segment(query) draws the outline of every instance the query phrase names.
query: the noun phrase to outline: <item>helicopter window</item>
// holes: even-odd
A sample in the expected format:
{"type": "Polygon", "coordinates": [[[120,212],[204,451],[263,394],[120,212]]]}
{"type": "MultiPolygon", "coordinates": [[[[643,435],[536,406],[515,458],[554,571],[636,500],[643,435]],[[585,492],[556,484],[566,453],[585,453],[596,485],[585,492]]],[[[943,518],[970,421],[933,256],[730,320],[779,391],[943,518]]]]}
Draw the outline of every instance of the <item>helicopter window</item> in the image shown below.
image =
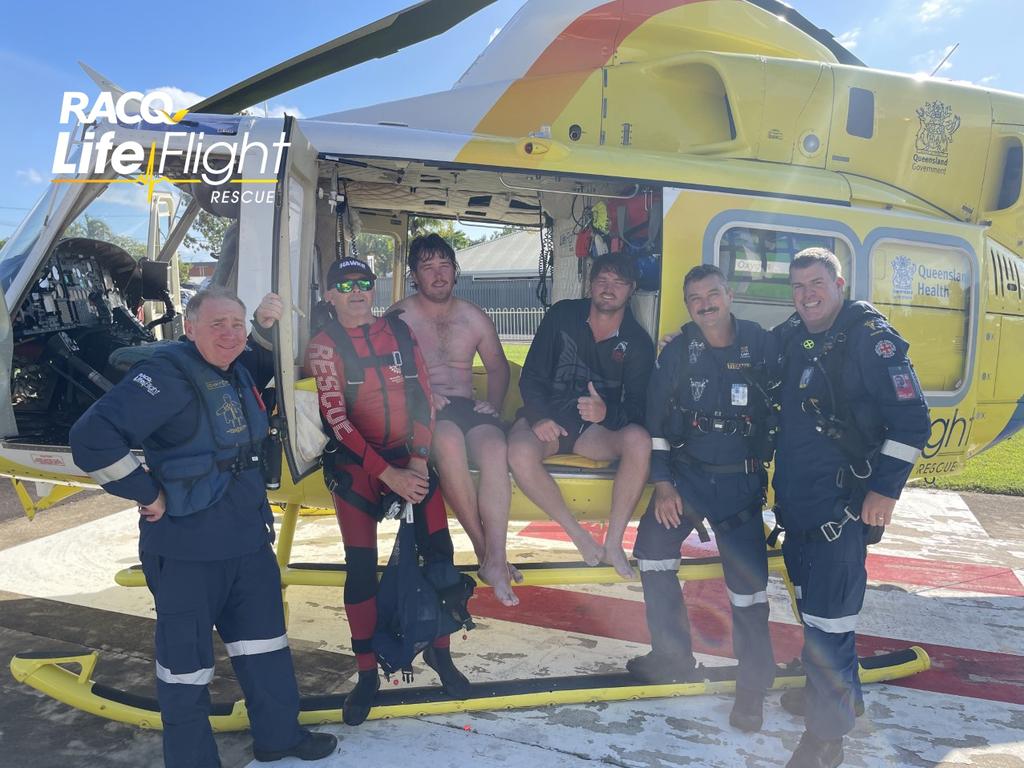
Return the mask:
{"type": "MultiPolygon", "coordinates": [[[[792,311],[792,303],[789,279],[789,266],[795,255],[807,247],[824,247],[835,253],[842,263],[844,274],[850,275],[850,249],[845,239],[832,235],[740,226],[729,229],[722,233],[718,249],[718,263],[727,276],[735,294],[734,312],[738,317],[757,321],[767,328],[786,319],[792,311]]],[[[848,281],[846,290],[849,296],[850,285],[848,281]]]]}
{"type": "Polygon", "coordinates": [[[1022,172],[1024,172],[1024,148],[1019,140],[1016,140],[1007,148],[1003,166],[998,200],[995,210],[1003,210],[1014,205],[1020,197],[1022,182],[1022,172]]]}
{"type": "Polygon", "coordinates": [[[0,252],[0,289],[5,291],[9,288],[44,227],[47,213],[56,207],[57,199],[66,189],[68,185],[58,184],[51,184],[49,189],[38,201],[24,221],[0,252]]]}
{"type": "Polygon", "coordinates": [[[859,137],[869,139],[873,137],[874,125],[874,93],[866,89],[851,87],[849,93],[849,100],[846,129],[848,134],[859,137]]]}
{"type": "Polygon", "coordinates": [[[900,239],[882,239],[875,243],[870,251],[871,300],[910,343],[915,367],[923,388],[927,392],[957,392],[964,384],[968,352],[971,295],[975,281],[971,258],[962,248],[900,239]]]}

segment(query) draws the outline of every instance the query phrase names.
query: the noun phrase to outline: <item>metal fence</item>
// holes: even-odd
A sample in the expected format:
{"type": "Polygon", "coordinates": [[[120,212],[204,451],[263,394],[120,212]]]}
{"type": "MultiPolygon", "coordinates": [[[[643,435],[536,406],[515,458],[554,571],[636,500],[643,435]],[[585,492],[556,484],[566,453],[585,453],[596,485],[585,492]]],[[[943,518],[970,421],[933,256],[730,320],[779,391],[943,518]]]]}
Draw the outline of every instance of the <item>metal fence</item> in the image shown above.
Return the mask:
{"type": "Polygon", "coordinates": [[[508,341],[528,341],[534,336],[540,323],[544,316],[544,309],[539,307],[532,307],[528,308],[520,308],[484,309],[485,313],[490,317],[496,328],[500,339],[508,341]]]}

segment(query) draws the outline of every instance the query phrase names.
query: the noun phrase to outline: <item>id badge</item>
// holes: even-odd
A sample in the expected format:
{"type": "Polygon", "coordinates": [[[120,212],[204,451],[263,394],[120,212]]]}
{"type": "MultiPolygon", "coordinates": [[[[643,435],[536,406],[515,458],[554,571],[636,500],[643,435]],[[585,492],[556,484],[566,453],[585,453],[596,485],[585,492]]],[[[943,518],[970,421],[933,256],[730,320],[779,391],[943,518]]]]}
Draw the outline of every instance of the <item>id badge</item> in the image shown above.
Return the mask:
{"type": "Polygon", "coordinates": [[[814,369],[813,365],[804,369],[801,375],[799,383],[799,388],[804,389],[808,387],[813,377],[814,369]]]}
{"type": "Polygon", "coordinates": [[[731,389],[731,404],[734,406],[746,406],[748,403],[748,388],[746,384],[738,383],[733,383],[731,389]]]}

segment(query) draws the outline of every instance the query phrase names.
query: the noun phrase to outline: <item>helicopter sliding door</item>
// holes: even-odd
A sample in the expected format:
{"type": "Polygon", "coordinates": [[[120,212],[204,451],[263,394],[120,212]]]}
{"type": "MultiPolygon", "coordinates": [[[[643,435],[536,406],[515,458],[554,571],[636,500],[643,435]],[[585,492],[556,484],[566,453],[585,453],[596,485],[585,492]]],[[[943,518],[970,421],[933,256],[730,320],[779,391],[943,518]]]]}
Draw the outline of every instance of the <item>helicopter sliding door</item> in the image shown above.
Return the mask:
{"type": "Polygon", "coordinates": [[[284,421],[284,453],[292,480],[296,483],[316,468],[316,464],[304,458],[298,447],[299,432],[296,415],[296,383],[302,364],[300,344],[302,336],[300,325],[309,317],[308,292],[300,289],[301,285],[308,285],[314,250],[315,207],[317,176],[317,152],[304,136],[293,118],[285,117],[285,138],[289,145],[279,173],[275,203],[271,287],[281,297],[286,311],[277,326],[276,351],[276,380],[278,396],[278,412],[284,421]]]}

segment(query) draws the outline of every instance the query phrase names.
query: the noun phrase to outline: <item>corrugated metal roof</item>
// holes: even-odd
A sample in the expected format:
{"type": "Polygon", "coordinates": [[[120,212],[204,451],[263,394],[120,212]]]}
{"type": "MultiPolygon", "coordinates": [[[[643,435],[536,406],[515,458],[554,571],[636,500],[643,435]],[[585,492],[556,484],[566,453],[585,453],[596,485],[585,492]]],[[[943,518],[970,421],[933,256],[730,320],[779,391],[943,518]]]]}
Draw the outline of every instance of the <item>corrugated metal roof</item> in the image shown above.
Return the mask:
{"type": "Polygon", "coordinates": [[[457,259],[463,274],[484,275],[536,275],[541,245],[541,237],[539,231],[520,231],[492,240],[478,243],[457,252],[457,259]]]}

